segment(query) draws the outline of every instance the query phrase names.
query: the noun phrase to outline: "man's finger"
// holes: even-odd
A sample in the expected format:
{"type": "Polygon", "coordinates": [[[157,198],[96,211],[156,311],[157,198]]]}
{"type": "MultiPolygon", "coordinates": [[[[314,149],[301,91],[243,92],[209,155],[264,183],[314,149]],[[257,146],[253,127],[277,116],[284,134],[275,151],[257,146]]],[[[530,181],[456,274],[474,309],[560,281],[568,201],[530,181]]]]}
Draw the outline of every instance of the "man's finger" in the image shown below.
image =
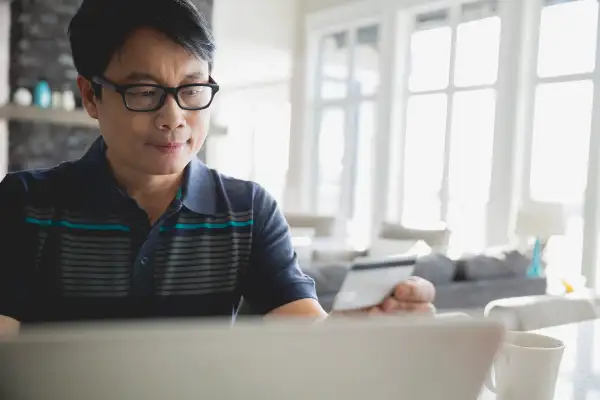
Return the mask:
{"type": "Polygon", "coordinates": [[[405,302],[430,303],[434,301],[435,297],[435,288],[431,282],[418,277],[412,277],[397,286],[394,292],[394,297],[401,302],[405,302]]]}
{"type": "Polygon", "coordinates": [[[429,303],[407,302],[401,302],[392,298],[390,298],[385,300],[383,304],[382,303],[381,308],[385,313],[402,312],[414,312],[418,313],[425,312],[430,312],[434,307],[429,303]]]}
{"type": "Polygon", "coordinates": [[[368,311],[368,315],[374,316],[375,315],[380,315],[384,313],[384,312],[381,307],[373,307],[368,311]]]}

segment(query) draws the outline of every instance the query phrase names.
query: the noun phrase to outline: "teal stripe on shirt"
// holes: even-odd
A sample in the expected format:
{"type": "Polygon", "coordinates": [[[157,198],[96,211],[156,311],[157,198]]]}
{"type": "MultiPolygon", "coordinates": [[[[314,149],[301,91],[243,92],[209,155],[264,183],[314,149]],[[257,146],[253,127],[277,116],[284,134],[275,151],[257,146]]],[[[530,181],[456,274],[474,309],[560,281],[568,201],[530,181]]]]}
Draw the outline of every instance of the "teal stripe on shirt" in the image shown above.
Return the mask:
{"type": "Polygon", "coordinates": [[[167,230],[193,230],[206,228],[209,229],[221,229],[229,227],[242,227],[249,226],[253,225],[253,220],[243,222],[229,221],[225,223],[211,223],[189,224],[176,224],[171,227],[164,227],[160,229],[164,231],[167,230]]]}
{"type": "MultiPolygon", "coordinates": [[[[66,221],[41,220],[33,218],[26,218],[26,222],[42,226],[61,226],[73,229],[108,231],[118,231],[129,232],[130,228],[124,225],[110,224],[85,224],[73,223],[66,221]]],[[[161,227],[162,231],[177,229],[182,230],[213,229],[221,229],[229,227],[241,227],[253,225],[253,220],[242,222],[231,221],[224,223],[212,223],[190,224],[177,224],[172,227],[161,227]]]]}
{"type": "Polygon", "coordinates": [[[129,232],[130,228],[126,226],[122,225],[112,224],[87,224],[73,223],[66,221],[41,220],[33,218],[25,218],[26,222],[42,226],[61,226],[73,229],[89,230],[112,231],[118,231],[129,232]]]}

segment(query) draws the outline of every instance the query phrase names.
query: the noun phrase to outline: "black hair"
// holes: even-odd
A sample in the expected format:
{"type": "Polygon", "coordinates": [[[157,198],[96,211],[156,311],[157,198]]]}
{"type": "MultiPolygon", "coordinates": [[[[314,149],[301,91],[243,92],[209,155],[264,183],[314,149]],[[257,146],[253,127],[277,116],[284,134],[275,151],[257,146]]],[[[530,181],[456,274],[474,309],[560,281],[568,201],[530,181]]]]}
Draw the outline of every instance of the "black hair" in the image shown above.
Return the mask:
{"type": "Polygon", "coordinates": [[[79,74],[87,79],[103,75],[113,55],[120,50],[135,30],[142,28],[149,28],[157,30],[184,48],[191,54],[207,62],[211,71],[215,49],[215,41],[207,21],[190,0],[84,0],[78,11],[71,21],[68,30],[74,63],[79,74]]]}

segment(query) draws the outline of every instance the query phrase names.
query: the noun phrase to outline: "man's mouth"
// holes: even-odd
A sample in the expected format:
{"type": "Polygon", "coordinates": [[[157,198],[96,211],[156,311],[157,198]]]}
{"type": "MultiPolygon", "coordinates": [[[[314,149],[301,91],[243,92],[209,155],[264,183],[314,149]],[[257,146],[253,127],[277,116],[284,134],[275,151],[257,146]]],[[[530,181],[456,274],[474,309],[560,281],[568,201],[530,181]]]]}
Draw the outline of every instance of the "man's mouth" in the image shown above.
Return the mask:
{"type": "Polygon", "coordinates": [[[179,151],[183,149],[188,143],[188,141],[183,141],[185,142],[177,142],[155,143],[148,143],[148,145],[157,150],[161,152],[168,153],[174,153],[179,151]]]}

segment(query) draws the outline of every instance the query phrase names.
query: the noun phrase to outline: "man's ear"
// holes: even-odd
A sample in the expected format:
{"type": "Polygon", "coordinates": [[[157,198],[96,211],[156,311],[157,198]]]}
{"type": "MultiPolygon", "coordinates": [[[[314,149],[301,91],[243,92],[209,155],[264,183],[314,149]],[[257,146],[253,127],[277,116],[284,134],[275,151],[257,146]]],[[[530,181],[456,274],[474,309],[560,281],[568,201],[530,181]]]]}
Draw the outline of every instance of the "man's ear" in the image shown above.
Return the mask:
{"type": "Polygon", "coordinates": [[[94,94],[91,82],[80,74],[77,78],[77,85],[80,91],[81,96],[83,105],[86,110],[88,114],[91,118],[98,119],[97,100],[94,94]]]}

